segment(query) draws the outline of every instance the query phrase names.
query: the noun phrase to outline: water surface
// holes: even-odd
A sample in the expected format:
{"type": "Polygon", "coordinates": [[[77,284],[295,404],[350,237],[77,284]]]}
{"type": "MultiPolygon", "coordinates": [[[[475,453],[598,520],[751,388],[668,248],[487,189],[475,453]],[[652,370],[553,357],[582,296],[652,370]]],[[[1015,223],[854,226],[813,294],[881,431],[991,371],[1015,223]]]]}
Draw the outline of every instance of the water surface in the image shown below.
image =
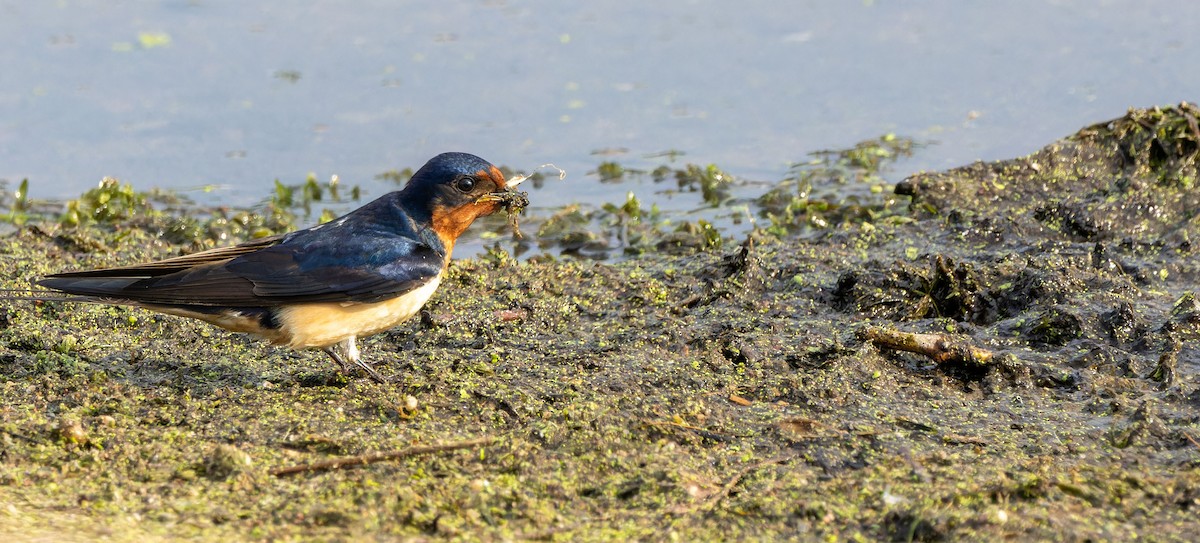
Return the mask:
{"type": "Polygon", "coordinates": [[[590,174],[603,159],[648,169],[667,160],[652,156],[668,150],[683,151],[682,162],[713,163],[743,179],[776,180],[813,150],[841,147],[891,132],[933,143],[902,164],[895,174],[1023,155],[1090,122],[1119,116],[1126,108],[1191,100],[1200,84],[1200,40],[1189,21],[1200,20],[1200,4],[1159,1],[865,2],[637,2],[633,1],[293,2],[270,5],[211,1],[106,2],[94,1],[23,2],[0,0],[0,178],[13,182],[29,177],[34,198],[70,198],[112,175],[139,187],[218,188],[197,198],[248,206],[265,198],[274,180],[298,183],[309,173],[362,185],[369,197],[395,187],[374,177],[387,170],[418,166],[437,152],[461,149],[518,169],[552,161],[569,172],[567,180],[533,191],[534,205],[619,201],[632,189],[646,202],[671,198],[639,183],[603,184],[590,174]]]}

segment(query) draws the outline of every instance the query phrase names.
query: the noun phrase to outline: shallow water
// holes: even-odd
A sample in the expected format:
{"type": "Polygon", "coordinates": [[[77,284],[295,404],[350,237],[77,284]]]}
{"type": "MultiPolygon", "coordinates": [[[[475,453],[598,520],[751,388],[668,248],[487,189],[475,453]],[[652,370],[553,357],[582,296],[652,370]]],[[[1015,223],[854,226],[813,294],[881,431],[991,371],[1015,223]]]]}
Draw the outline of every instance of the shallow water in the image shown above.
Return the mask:
{"type": "Polygon", "coordinates": [[[15,182],[28,177],[34,198],[71,198],[110,175],[143,187],[216,188],[196,198],[235,205],[252,205],[269,193],[274,179],[298,183],[310,172],[363,186],[369,198],[395,186],[373,178],[386,170],[418,166],[438,151],[465,150],[518,169],[553,161],[570,173],[565,182],[550,182],[530,196],[537,206],[576,202],[619,202],[632,189],[647,203],[690,208],[695,201],[672,204],[648,186],[600,183],[590,172],[604,159],[649,169],[668,160],[650,156],[670,149],[684,152],[678,161],[715,164],[743,179],[776,180],[813,150],[843,147],[890,131],[933,143],[899,166],[895,178],[914,170],[946,168],[975,160],[1021,156],[1088,123],[1117,116],[1128,107],[1179,102],[1200,85],[1200,40],[1186,22],[1200,19],[1200,4],[1170,2],[1021,1],[1000,3],[922,2],[587,2],[312,2],[270,6],[195,0],[145,3],[0,1],[0,178],[15,182]]]}

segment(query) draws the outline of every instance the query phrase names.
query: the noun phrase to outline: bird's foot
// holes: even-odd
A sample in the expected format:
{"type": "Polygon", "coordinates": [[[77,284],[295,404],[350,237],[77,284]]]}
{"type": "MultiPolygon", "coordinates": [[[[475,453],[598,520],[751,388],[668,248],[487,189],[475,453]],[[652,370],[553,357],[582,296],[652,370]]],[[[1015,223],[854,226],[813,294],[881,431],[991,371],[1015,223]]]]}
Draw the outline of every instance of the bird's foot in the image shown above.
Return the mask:
{"type": "Polygon", "coordinates": [[[356,365],[364,371],[374,380],[381,383],[388,383],[387,379],[369,364],[361,359],[359,350],[357,347],[355,338],[352,337],[340,343],[326,347],[322,350],[336,363],[340,366],[342,372],[347,374],[352,373],[356,365]],[[345,354],[338,354],[340,349],[345,354]]]}
{"type": "Polygon", "coordinates": [[[380,383],[388,383],[388,380],[381,374],[377,371],[369,364],[360,360],[355,360],[354,363],[368,374],[371,378],[380,383]]]}

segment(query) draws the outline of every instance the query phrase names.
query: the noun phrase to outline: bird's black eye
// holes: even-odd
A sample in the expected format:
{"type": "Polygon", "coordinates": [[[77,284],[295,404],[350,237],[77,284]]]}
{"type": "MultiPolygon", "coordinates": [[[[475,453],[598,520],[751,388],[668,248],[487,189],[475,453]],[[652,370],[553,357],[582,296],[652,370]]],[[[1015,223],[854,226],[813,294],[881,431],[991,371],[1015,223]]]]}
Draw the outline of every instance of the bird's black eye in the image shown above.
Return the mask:
{"type": "Polygon", "coordinates": [[[462,177],[456,180],[454,186],[459,191],[465,193],[469,193],[475,188],[477,181],[474,177],[462,177]]]}

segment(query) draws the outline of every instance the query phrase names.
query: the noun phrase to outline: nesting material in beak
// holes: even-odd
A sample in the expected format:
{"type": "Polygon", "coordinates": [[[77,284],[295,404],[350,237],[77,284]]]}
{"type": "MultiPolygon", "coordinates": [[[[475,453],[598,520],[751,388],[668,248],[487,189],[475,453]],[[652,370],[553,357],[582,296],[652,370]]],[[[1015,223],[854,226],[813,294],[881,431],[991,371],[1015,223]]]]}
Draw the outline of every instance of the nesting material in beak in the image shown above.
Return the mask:
{"type": "MultiPolygon", "coordinates": [[[[518,192],[514,190],[520,183],[532,177],[533,173],[526,175],[516,175],[505,182],[504,191],[485,194],[475,202],[498,202],[507,213],[514,235],[519,239],[523,237],[518,227],[518,216],[524,208],[529,205],[528,192],[518,192]]],[[[566,174],[564,170],[552,164],[548,163],[539,166],[533,170],[535,172],[543,168],[550,167],[558,171],[559,180],[564,179],[566,174]]]]}
{"type": "Polygon", "coordinates": [[[506,184],[506,188],[513,189],[522,182],[533,176],[533,172],[547,167],[553,168],[559,172],[559,180],[565,179],[566,171],[558,167],[551,163],[547,163],[534,168],[530,174],[526,175],[517,175],[508,180],[506,184]]]}
{"type": "Polygon", "coordinates": [[[528,193],[508,190],[503,192],[487,193],[476,200],[477,203],[496,202],[500,203],[502,208],[511,213],[518,212],[529,205],[528,193]]]}

